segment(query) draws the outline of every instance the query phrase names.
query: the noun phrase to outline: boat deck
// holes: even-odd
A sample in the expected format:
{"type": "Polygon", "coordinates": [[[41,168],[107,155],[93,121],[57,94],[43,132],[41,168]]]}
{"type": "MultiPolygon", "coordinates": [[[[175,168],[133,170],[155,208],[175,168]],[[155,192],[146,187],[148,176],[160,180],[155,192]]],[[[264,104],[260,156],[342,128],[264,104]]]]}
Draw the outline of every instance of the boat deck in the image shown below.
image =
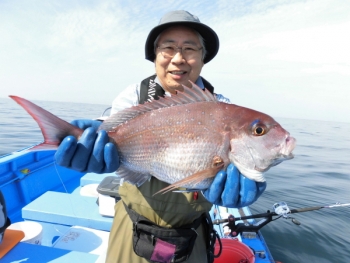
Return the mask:
{"type": "Polygon", "coordinates": [[[108,243],[109,231],[112,224],[112,218],[100,215],[96,197],[82,196],[80,193],[81,188],[89,184],[97,184],[105,177],[110,175],[85,174],[80,180],[80,184],[75,190],[70,193],[51,191],[46,192],[22,208],[22,218],[26,221],[35,221],[40,223],[43,228],[41,245],[35,245],[21,242],[17,245],[6,255],[1,260],[1,262],[19,262],[23,261],[34,262],[82,262],[86,263],[99,262],[105,262],[105,255],[108,243]]]}
{"type": "MultiPolygon", "coordinates": [[[[0,188],[5,197],[8,213],[12,223],[23,221],[34,221],[40,223],[43,227],[41,245],[37,245],[20,242],[0,260],[2,262],[74,262],[95,263],[105,262],[105,254],[107,250],[109,231],[112,224],[112,217],[101,215],[96,195],[88,196],[81,190],[89,185],[98,184],[106,177],[115,174],[107,174],[101,175],[92,173],[84,174],[56,166],[53,160],[54,151],[36,152],[20,151],[5,157],[0,158],[0,188]]],[[[274,262],[262,237],[258,233],[255,237],[243,236],[241,240],[257,252],[255,262],[260,263],[264,262],[268,263],[274,262]],[[260,252],[263,257],[258,257],[260,252]]],[[[245,208],[245,213],[250,213],[249,209],[245,208]]],[[[235,208],[231,213],[239,213],[235,208]]]]}

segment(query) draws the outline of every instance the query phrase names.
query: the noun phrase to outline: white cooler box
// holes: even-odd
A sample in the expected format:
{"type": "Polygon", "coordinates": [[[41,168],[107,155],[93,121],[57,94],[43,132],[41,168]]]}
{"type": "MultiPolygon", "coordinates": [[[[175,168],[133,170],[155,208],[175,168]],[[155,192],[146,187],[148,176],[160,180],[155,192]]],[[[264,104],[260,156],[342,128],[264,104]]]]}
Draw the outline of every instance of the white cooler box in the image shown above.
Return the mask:
{"type": "Polygon", "coordinates": [[[97,191],[99,195],[98,199],[99,207],[99,213],[104,216],[113,217],[114,217],[114,209],[115,203],[121,199],[119,195],[119,191],[120,181],[121,179],[116,176],[109,176],[104,178],[98,186],[97,191]]]}

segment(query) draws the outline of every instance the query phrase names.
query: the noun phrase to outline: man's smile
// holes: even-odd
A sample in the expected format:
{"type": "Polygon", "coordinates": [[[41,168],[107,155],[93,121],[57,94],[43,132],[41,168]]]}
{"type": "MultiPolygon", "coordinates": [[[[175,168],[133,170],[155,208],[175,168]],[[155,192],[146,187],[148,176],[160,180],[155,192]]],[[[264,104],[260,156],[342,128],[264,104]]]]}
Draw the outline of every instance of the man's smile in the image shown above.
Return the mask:
{"type": "Polygon", "coordinates": [[[187,71],[169,71],[170,74],[177,75],[183,75],[187,73],[187,71]]]}

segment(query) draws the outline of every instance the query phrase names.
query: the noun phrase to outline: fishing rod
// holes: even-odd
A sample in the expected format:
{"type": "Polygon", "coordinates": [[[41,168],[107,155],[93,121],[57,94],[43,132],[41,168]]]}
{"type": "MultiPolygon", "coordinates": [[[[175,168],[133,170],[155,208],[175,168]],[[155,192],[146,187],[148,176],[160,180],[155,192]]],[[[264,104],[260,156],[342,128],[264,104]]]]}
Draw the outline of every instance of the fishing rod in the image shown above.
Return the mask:
{"type": "Polygon", "coordinates": [[[213,224],[218,225],[218,224],[227,223],[225,226],[227,226],[230,228],[232,236],[236,236],[243,232],[256,232],[260,230],[264,226],[272,221],[276,220],[282,217],[286,219],[291,219],[294,224],[298,225],[302,224],[299,221],[288,215],[290,214],[299,213],[318,210],[326,208],[345,207],[350,206],[350,203],[346,203],[342,204],[341,203],[337,203],[333,205],[321,206],[309,207],[294,209],[289,209],[288,205],[284,202],[278,202],[273,205],[274,210],[272,213],[269,209],[266,213],[263,213],[252,215],[240,217],[234,217],[231,215],[226,219],[219,219],[213,220],[213,224]],[[236,221],[251,219],[256,219],[259,218],[265,218],[253,224],[245,223],[236,223],[236,221]],[[278,218],[273,219],[274,216],[278,216],[278,218]]]}

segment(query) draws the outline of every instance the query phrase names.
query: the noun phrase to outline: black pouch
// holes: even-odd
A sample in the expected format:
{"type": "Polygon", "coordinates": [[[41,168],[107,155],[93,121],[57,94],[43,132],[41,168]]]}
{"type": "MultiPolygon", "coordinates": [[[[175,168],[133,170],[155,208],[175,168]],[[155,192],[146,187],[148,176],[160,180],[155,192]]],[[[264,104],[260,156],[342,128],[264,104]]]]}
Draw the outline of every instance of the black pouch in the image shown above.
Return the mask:
{"type": "Polygon", "coordinates": [[[197,235],[196,229],[201,225],[202,218],[198,218],[191,224],[178,228],[166,228],[158,226],[146,218],[140,215],[133,210],[129,208],[124,204],[125,208],[129,215],[133,223],[133,247],[134,251],[137,255],[153,262],[181,262],[186,261],[191,254],[197,235]]]}

